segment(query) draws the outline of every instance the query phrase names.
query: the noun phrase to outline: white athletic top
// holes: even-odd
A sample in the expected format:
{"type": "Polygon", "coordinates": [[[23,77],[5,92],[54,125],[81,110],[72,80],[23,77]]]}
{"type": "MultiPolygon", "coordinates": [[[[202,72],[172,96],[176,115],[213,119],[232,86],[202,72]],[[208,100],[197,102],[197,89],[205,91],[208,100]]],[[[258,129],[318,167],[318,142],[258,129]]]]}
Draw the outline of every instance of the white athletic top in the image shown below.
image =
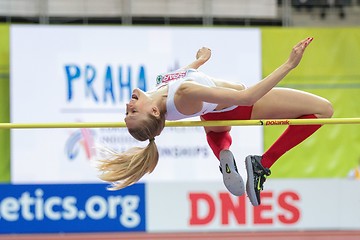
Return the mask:
{"type": "Polygon", "coordinates": [[[159,88],[165,85],[168,85],[168,92],[166,106],[167,107],[166,120],[177,120],[199,116],[211,112],[223,112],[232,110],[238,106],[233,106],[223,109],[219,111],[214,111],[218,104],[206,102],[203,102],[203,106],[200,111],[191,115],[185,115],[179,112],[175,106],[174,97],[176,92],[183,82],[189,80],[194,81],[200,84],[207,86],[216,86],[214,82],[205,74],[194,69],[190,69],[186,70],[181,70],[171,73],[157,76],[157,87],[159,88]]]}

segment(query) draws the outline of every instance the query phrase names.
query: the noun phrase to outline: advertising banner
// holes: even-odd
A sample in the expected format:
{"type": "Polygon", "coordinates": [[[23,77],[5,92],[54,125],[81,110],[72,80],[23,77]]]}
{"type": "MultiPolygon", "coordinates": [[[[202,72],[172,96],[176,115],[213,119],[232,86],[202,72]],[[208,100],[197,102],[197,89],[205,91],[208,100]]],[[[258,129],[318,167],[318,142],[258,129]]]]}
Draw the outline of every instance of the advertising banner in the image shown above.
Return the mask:
{"type": "MultiPolygon", "coordinates": [[[[211,47],[213,57],[200,69],[210,76],[251,85],[261,80],[261,45],[259,29],[218,28],[190,28],[142,27],[51,26],[13,25],[11,29],[11,122],[112,122],[123,121],[125,114],[125,105],[131,97],[132,89],[138,87],[144,90],[151,90],[155,85],[157,75],[187,65],[194,60],[197,50],[203,46],[211,47]]],[[[13,131],[11,139],[11,177],[13,183],[97,182],[97,172],[89,162],[98,156],[98,149],[103,147],[123,151],[134,146],[144,146],[147,142],[141,143],[133,139],[125,128],[119,129],[66,129],[13,131]]],[[[200,127],[195,128],[166,128],[156,140],[160,155],[160,161],[153,174],[144,178],[145,181],[156,180],[161,181],[212,180],[221,178],[217,161],[207,144],[204,130],[200,127]]],[[[239,170],[244,173],[243,161],[248,154],[260,154],[262,150],[262,129],[258,127],[239,127],[233,129],[233,151],[239,162],[239,170]]]]}
{"type": "Polygon", "coordinates": [[[147,228],[149,232],[186,231],[252,231],[256,230],[275,231],[316,230],[358,230],[360,226],[360,208],[353,206],[358,206],[360,201],[360,181],[332,179],[310,180],[293,180],[267,179],[264,190],[261,194],[261,206],[253,207],[246,196],[237,197],[230,194],[220,182],[176,183],[152,183],[147,186],[147,228]],[[166,193],[166,196],[159,198],[161,193],[166,193]]]}
{"type": "Polygon", "coordinates": [[[145,197],[145,186],[142,184],[137,184],[120,191],[107,191],[106,185],[101,184],[33,185],[15,185],[5,184],[0,186],[0,234],[21,233],[46,233],[69,232],[99,232],[122,231],[129,231],[133,232],[144,231],[146,226],[145,197]]]}
{"type": "Polygon", "coordinates": [[[184,231],[197,232],[212,231],[217,232],[240,231],[286,231],[319,230],[359,230],[360,222],[360,208],[354,207],[360,203],[360,181],[332,179],[308,180],[292,180],[268,179],[264,190],[261,194],[262,205],[253,207],[245,195],[238,197],[231,195],[220,181],[186,182],[153,182],[144,184],[139,183],[119,191],[108,191],[105,184],[65,184],[27,185],[14,185],[6,184],[0,185],[0,234],[27,233],[116,232],[180,232],[184,231]]]}

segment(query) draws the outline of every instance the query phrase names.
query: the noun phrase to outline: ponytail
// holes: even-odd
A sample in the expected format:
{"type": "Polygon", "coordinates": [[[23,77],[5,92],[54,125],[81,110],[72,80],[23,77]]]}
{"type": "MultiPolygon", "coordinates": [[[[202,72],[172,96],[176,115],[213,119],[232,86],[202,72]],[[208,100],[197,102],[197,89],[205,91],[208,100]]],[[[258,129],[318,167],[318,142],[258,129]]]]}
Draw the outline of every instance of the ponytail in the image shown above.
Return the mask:
{"type": "Polygon", "coordinates": [[[129,133],[136,139],[140,141],[150,140],[148,144],[145,148],[138,147],[134,147],[123,153],[119,153],[107,149],[108,157],[103,160],[99,160],[98,168],[101,172],[99,178],[105,181],[112,183],[110,190],[116,190],[124,188],[137,182],[147,173],[151,173],[155,168],[158,162],[159,156],[157,146],[156,146],[154,137],[160,134],[165,125],[165,113],[162,113],[159,118],[150,114],[146,119],[139,123],[138,127],[134,128],[128,128],[129,133]]]}
{"type": "Polygon", "coordinates": [[[158,162],[159,155],[157,147],[155,143],[154,138],[151,138],[148,145],[145,148],[137,147],[132,148],[125,152],[121,153],[117,153],[111,150],[108,150],[111,156],[104,160],[100,160],[99,164],[98,169],[102,172],[99,178],[105,181],[112,183],[112,185],[108,190],[116,190],[124,188],[137,182],[147,173],[151,173],[155,168],[158,162]]]}

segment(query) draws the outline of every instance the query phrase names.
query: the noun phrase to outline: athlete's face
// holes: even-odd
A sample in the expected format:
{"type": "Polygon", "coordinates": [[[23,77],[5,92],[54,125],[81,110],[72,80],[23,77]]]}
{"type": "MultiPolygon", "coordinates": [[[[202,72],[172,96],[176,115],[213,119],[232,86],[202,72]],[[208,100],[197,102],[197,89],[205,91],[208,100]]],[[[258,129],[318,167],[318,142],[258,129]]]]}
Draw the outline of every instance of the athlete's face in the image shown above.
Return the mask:
{"type": "Polygon", "coordinates": [[[137,88],[133,90],[131,99],[127,105],[126,103],[126,113],[125,122],[128,128],[133,128],[137,127],[139,123],[146,118],[148,114],[152,113],[152,103],[150,98],[148,97],[146,93],[141,90],[137,88]]]}

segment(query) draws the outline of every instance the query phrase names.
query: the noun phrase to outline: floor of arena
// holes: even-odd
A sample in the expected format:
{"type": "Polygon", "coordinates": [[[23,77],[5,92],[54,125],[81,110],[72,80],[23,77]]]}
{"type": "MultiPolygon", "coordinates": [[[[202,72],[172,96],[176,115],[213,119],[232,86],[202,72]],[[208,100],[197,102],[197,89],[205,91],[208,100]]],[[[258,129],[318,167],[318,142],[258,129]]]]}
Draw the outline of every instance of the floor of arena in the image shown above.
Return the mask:
{"type": "Polygon", "coordinates": [[[123,239],[132,240],[134,239],[139,240],[156,239],[165,240],[163,239],[169,240],[173,239],[180,240],[206,239],[207,240],[219,239],[230,240],[230,239],[255,240],[265,239],[268,240],[341,240],[360,240],[360,231],[296,231],[294,232],[290,231],[288,232],[220,232],[186,233],[98,233],[76,234],[47,234],[25,235],[0,235],[0,240],[57,240],[61,239],[74,240],[80,240],[84,239],[91,240],[108,240],[123,239]]]}

